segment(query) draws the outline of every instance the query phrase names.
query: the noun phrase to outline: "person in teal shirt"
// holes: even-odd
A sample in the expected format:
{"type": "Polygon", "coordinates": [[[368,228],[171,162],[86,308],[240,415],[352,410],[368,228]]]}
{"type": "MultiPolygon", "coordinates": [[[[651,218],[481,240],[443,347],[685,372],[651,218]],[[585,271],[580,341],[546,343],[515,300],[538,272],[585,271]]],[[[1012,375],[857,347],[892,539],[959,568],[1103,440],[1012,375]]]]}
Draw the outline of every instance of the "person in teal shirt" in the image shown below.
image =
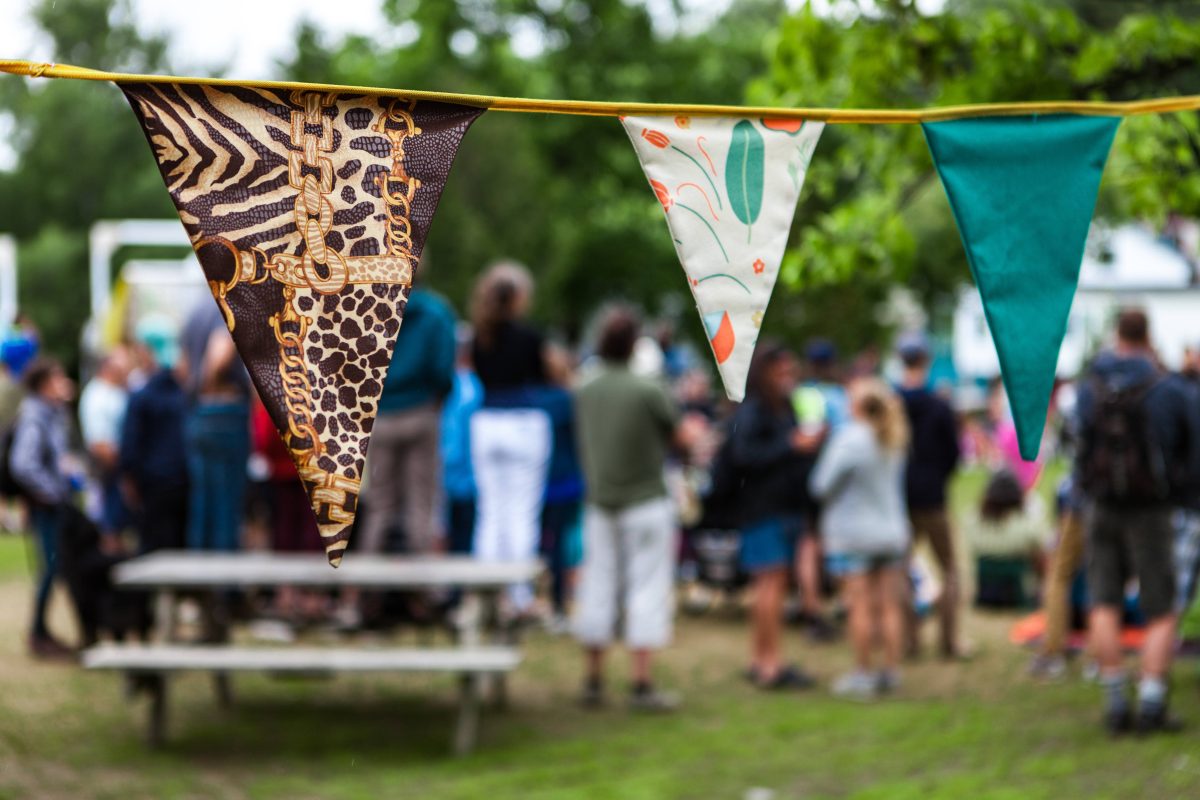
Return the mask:
{"type": "Polygon", "coordinates": [[[361,544],[367,553],[386,550],[388,534],[397,527],[402,527],[406,552],[425,553],[441,549],[444,537],[441,438],[442,404],[455,383],[456,317],[446,301],[431,291],[415,287],[409,295],[393,355],[384,383],[367,459],[367,483],[364,494],[366,513],[361,544]]]}

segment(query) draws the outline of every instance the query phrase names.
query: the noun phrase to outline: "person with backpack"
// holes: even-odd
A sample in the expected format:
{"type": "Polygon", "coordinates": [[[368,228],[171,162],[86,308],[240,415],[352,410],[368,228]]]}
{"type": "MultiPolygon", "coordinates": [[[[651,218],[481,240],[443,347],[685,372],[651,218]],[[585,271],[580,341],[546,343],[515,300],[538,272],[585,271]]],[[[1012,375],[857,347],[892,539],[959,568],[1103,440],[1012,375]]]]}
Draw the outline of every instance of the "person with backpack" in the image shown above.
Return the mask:
{"type": "Polygon", "coordinates": [[[1089,549],[1087,568],[1092,607],[1088,626],[1105,694],[1104,725],[1113,736],[1133,730],[1143,733],[1177,730],[1179,723],[1169,713],[1168,681],[1176,634],[1176,592],[1171,515],[1187,491],[1196,489],[1197,457],[1200,453],[1200,411],[1180,382],[1162,371],[1151,348],[1147,315],[1139,309],[1126,309],[1117,316],[1115,348],[1098,356],[1081,384],[1077,404],[1079,443],[1076,470],[1091,507],[1087,522],[1089,549]],[[1125,586],[1133,576],[1139,580],[1139,606],[1147,622],[1136,693],[1138,709],[1133,710],[1119,641],[1125,586]]]}
{"type": "Polygon", "coordinates": [[[25,372],[27,395],[20,405],[7,458],[9,471],[29,502],[31,521],[37,539],[40,561],[29,641],[30,652],[37,658],[62,658],[71,656],[71,649],[51,634],[47,625],[47,609],[52,589],[58,572],[59,537],[73,489],[68,448],[69,423],[65,406],[74,398],[74,384],[57,361],[40,359],[30,365],[25,372]]]}
{"type": "Polygon", "coordinates": [[[807,491],[808,475],[825,430],[806,431],[799,426],[791,399],[799,370],[795,356],[779,343],[759,343],[749,372],[747,396],[730,423],[729,440],[717,459],[725,465],[715,472],[732,473],[721,482],[737,487],[742,569],[751,576],[753,593],[751,662],[746,679],[762,690],[795,690],[810,688],[816,681],[798,667],[785,664],[782,657],[783,607],[798,539],[811,532],[808,522],[813,507],[807,491]]]}

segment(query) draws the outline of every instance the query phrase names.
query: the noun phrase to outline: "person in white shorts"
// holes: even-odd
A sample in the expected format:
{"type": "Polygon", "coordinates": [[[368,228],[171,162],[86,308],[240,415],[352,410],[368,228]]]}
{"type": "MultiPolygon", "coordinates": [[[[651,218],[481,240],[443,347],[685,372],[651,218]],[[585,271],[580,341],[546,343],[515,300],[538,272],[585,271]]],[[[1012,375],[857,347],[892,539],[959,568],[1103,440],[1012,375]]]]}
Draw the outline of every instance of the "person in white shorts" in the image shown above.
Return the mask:
{"type": "Polygon", "coordinates": [[[584,519],[584,555],[576,597],[573,629],[585,652],[587,670],[582,701],[591,708],[604,703],[603,663],[605,654],[614,637],[619,613],[624,610],[624,639],[631,651],[634,672],[629,705],[637,711],[666,711],[678,706],[678,698],[655,687],[651,675],[652,654],[668,645],[672,634],[674,569],[677,525],[663,476],[665,458],[672,444],[684,444],[698,423],[681,424],[679,414],[664,388],[653,380],[633,374],[628,365],[640,330],[638,316],[626,307],[614,307],[605,315],[597,351],[604,365],[576,393],[577,433],[586,486],[586,509],[584,519]]]}

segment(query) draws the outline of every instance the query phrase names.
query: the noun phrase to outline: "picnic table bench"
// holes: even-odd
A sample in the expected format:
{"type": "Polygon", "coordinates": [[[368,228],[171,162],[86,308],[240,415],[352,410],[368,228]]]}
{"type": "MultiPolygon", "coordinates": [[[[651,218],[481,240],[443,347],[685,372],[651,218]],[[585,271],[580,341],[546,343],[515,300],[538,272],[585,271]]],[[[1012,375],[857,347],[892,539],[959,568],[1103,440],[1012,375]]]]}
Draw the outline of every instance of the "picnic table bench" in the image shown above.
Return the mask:
{"type": "Polygon", "coordinates": [[[231,703],[229,673],[251,671],[273,674],[326,675],[347,672],[429,672],[459,675],[459,709],[452,748],[460,755],[471,751],[476,741],[483,679],[492,678],[502,699],[505,675],[520,665],[521,655],[515,644],[502,636],[496,623],[498,595],[508,586],[533,580],[542,568],[538,561],[488,563],[461,556],[400,557],[350,554],[339,569],[332,569],[321,555],[160,551],[122,563],[115,569],[114,582],[121,588],[149,591],[154,595],[154,642],[143,645],[103,644],[84,653],[84,665],[89,669],[121,671],[130,677],[132,684],[150,695],[148,737],[151,747],[165,742],[168,675],[189,671],[212,672],[221,705],[231,703]],[[456,589],[462,593],[463,603],[457,616],[457,647],[376,648],[348,647],[335,648],[236,646],[224,641],[191,644],[179,642],[176,625],[179,594],[188,592],[264,588],[283,586],[388,590],[456,589]]]}

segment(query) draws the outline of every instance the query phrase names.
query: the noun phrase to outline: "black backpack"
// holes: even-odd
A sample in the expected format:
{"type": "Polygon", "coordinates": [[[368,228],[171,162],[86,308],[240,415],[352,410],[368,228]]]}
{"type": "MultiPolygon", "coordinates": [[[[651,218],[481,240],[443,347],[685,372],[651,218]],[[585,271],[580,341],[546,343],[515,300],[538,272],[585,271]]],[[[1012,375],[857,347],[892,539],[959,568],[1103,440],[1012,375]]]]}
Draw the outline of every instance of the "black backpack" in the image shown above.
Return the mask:
{"type": "Polygon", "coordinates": [[[731,529],[739,527],[738,500],[744,477],[734,464],[732,456],[732,436],[727,430],[725,438],[715,454],[709,469],[709,484],[701,494],[703,517],[701,523],[698,527],[731,529]]]}
{"type": "Polygon", "coordinates": [[[0,499],[11,500],[25,498],[27,493],[11,470],[10,459],[15,433],[15,425],[11,425],[0,436],[0,499]]]}
{"type": "Polygon", "coordinates": [[[1170,474],[1161,449],[1154,436],[1146,401],[1148,395],[1160,383],[1161,377],[1156,375],[1144,381],[1127,386],[1119,386],[1097,378],[1092,380],[1094,410],[1083,432],[1080,465],[1080,475],[1084,491],[1091,499],[1118,505],[1149,505],[1167,501],[1171,492],[1170,474]]]}

